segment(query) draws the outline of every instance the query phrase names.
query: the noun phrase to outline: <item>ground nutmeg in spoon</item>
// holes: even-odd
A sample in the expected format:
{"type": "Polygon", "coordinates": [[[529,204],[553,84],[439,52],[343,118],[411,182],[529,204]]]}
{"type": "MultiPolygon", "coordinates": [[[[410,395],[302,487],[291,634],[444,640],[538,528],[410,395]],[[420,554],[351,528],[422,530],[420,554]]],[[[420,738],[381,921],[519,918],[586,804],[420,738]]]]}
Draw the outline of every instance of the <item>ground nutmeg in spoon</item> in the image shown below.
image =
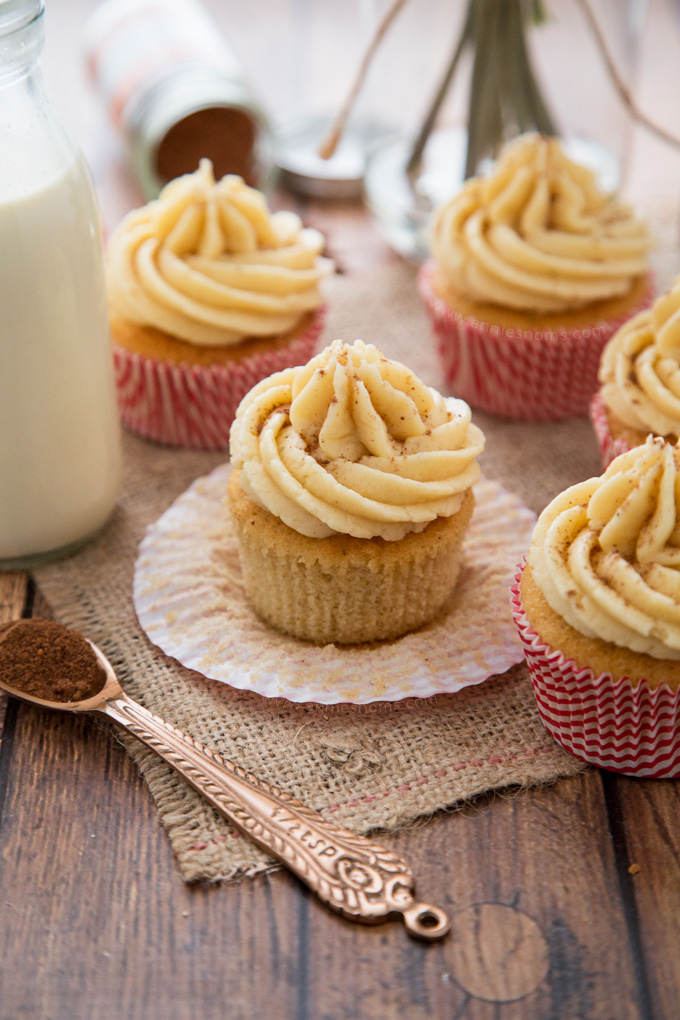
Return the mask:
{"type": "Polygon", "coordinates": [[[22,693],[47,700],[66,702],[84,700],[101,690],[106,680],[106,675],[90,645],[82,635],[55,621],[35,618],[18,621],[0,636],[0,681],[22,693]]]}

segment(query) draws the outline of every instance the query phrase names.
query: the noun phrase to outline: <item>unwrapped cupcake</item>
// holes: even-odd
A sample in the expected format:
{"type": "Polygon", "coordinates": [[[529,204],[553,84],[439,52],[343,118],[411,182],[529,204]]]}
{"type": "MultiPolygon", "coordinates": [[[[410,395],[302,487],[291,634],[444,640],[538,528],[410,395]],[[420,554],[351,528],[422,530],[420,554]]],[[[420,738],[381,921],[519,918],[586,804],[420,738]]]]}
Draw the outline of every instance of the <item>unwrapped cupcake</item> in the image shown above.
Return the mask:
{"type": "Polygon", "coordinates": [[[482,431],[471,422],[469,407],[461,400],[442,397],[400,363],[386,359],[376,347],[358,340],[350,345],[337,340],[305,366],[282,371],[259,383],[241,402],[231,433],[232,470],[227,493],[238,543],[246,591],[256,612],[276,629],[319,644],[363,642],[395,638],[431,620],[450,598],[460,571],[462,542],[474,508],[472,487],[481,475],[476,459],[485,446],[482,431]]]}
{"type": "Polygon", "coordinates": [[[680,436],[680,279],[669,292],[657,299],[652,308],[639,313],[621,328],[608,343],[602,355],[599,374],[601,389],[592,401],[591,412],[605,467],[617,455],[641,444],[649,433],[661,436],[676,444],[680,436]]]}
{"type": "Polygon", "coordinates": [[[506,147],[489,178],[473,178],[435,216],[432,232],[432,258],[422,266],[418,281],[436,333],[446,379],[453,392],[477,407],[517,418],[544,420],[586,414],[596,387],[601,350],[620,325],[652,300],[652,288],[647,269],[648,236],[644,225],[633,217],[631,211],[600,191],[591,172],[568,158],[557,140],[533,134],[522,136],[506,147]]]}
{"type": "Polygon", "coordinates": [[[211,162],[203,159],[197,172],[175,179],[164,188],[158,199],[127,215],[112,235],[107,248],[107,278],[119,405],[123,424],[142,435],[168,444],[207,449],[227,449],[231,421],[242,397],[260,379],[285,367],[306,362],[313,352],[325,317],[320,282],[332,269],[332,263],[320,255],[325,240],[316,229],[304,229],[297,214],[285,211],[270,213],[263,195],[232,174],[215,183],[211,162]]]}
{"type": "Polygon", "coordinates": [[[595,765],[632,775],[680,777],[680,448],[650,436],[646,443],[617,457],[601,477],[591,478],[564,491],[543,511],[535,527],[526,564],[513,594],[513,611],[525,651],[539,711],[547,729],[567,750],[595,765]]]}

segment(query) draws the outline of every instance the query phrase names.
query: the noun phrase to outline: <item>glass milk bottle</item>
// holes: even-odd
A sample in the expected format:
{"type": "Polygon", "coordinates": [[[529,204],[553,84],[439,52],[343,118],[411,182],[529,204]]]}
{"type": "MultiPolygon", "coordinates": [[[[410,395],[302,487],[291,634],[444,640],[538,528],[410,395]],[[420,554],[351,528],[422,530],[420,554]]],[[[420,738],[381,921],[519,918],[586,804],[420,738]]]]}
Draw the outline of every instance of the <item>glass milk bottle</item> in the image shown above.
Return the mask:
{"type": "Polygon", "coordinates": [[[100,530],[114,507],[120,479],[121,449],[110,343],[99,221],[92,184],[84,158],[67,134],[45,84],[38,62],[43,42],[43,0],[0,0],[0,568],[27,566],[69,552],[100,530]]]}

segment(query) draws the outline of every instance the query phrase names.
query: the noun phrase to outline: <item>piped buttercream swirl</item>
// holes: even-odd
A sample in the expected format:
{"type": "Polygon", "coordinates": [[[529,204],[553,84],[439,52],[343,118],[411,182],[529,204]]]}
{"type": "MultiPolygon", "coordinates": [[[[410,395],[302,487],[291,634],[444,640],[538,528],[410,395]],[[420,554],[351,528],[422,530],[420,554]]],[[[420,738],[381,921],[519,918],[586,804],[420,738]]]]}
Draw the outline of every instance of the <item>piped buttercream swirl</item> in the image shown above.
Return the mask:
{"type": "Polygon", "coordinates": [[[557,140],[536,135],[523,135],[505,148],[490,178],[473,178],[434,217],[431,250],[444,281],[468,299],[523,311],[543,313],[564,312],[628,293],[635,278],[646,272],[648,239],[644,225],[635,219],[628,208],[600,192],[591,171],[569,159],[557,140]]]}
{"type": "Polygon", "coordinates": [[[264,195],[245,184],[241,178],[230,174],[215,183],[210,160],[201,160],[198,171],[172,180],[155,200],[126,216],[111,237],[107,252],[107,277],[111,313],[133,324],[154,327],[180,339],[199,345],[233,346],[247,337],[268,337],[288,332],[307,313],[323,303],[319,283],[332,269],[332,261],[319,256],[325,240],[317,230],[303,227],[297,214],[285,211],[270,213],[264,195]]]}
{"type": "Polygon", "coordinates": [[[646,443],[616,458],[603,475],[571,487],[555,499],[540,516],[533,536],[528,561],[537,584],[551,608],[582,634],[659,658],[680,659],[680,449],[650,436],[646,443]]]}
{"type": "Polygon", "coordinates": [[[651,431],[660,436],[680,436],[680,278],[668,293],[658,298],[652,307],[633,317],[612,337],[602,353],[599,375],[604,403],[622,423],[639,431],[651,431]]]}
{"type": "Polygon", "coordinates": [[[230,432],[231,459],[241,470],[241,487],[255,502],[304,535],[321,538],[340,533],[356,537],[395,540],[422,529],[438,516],[450,516],[459,510],[466,492],[481,477],[476,458],[485,445],[482,431],[471,423],[469,406],[462,400],[442,397],[399,362],[386,359],[377,348],[358,340],[352,346],[337,340],[303,367],[285,370],[258,383],[242,401],[230,432]]]}

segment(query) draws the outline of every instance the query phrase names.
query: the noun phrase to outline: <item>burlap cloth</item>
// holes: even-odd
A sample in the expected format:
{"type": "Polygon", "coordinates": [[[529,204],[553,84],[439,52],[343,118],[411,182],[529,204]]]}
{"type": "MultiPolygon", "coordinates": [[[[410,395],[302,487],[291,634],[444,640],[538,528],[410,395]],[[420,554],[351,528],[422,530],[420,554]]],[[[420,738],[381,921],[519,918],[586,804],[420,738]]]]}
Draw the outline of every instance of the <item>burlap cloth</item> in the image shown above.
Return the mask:
{"type": "MultiPolygon", "coordinates": [[[[137,622],[131,596],[134,561],[143,532],[193,480],[225,460],[225,455],[177,450],[154,445],[128,434],[124,437],[125,473],[121,497],[111,522],[99,538],[71,559],[36,570],[36,580],[58,619],[82,631],[105,651],[130,695],[195,738],[356,832],[398,829],[432,813],[495,788],[551,783],[584,767],[553,742],[540,723],[525,665],[456,694],[361,706],[294,705],[281,699],[270,700],[202,678],[167,658],[150,643],[137,622]]],[[[329,285],[330,312],[323,340],[363,338],[403,361],[431,385],[442,386],[431,333],[417,293],[413,266],[399,264],[362,276],[337,276],[329,285]]],[[[587,419],[541,425],[519,423],[476,412],[473,418],[487,434],[487,447],[482,460],[483,472],[517,494],[537,513],[563,488],[601,471],[592,425],[587,419]]],[[[152,752],[130,737],[123,742],[148,783],[185,880],[220,880],[255,874],[273,862],[237,833],[152,752]]]]}

